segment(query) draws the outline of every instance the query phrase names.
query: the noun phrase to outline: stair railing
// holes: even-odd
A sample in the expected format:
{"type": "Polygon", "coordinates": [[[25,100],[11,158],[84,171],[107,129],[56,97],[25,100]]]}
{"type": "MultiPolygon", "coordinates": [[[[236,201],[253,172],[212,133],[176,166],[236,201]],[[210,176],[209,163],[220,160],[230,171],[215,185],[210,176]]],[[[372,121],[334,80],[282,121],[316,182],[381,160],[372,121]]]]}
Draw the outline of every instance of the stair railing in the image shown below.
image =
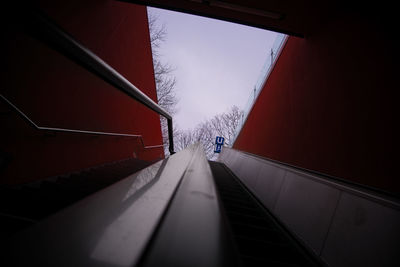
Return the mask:
{"type": "MultiPolygon", "coordinates": [[[[131,83],[123,76],[99,57],[81,44],[45,15],[38,11],[28,11],[21,15],[22,29],[34,38],[42,42],[70,59],[87,70],[91,72],[111,85],[124,93],[167,119],[168,126],[169,146],[170,155],[174,154],[173,129],[172,116],[169,114],[160,106],[131,83]]],[[[139,137],[139,135],[131,135],[115,133],[97,132],[57,128],[41,127],[37,125],[18,109],[11,102],[6,101],[26,119],[37,129],[68,132],[108,135],[121,136],[134,136],[139,137]]],[[[156,146],[151,146],[151,148],[156,146]]]]}
{"type": "Polygon", "coordinates": [[[142,135],[128,134],[123,133],[105,132],[95,131],[81,130],[62,128],[50,127],[40,126],[36,123],[27,115],[22,111],[8,99],[0,93],[0,99],[1,99],[9,106],[23,119],[34,128],[37,130],[42,131],[60,132],[71,133],[85,134],[100,135],[110,136],[123,137],[128,137],[139,138],[144,148],[147,149],[163,147],[163,145],[158,145],[146,146],[143,140],[143,139],[142,135]]]}

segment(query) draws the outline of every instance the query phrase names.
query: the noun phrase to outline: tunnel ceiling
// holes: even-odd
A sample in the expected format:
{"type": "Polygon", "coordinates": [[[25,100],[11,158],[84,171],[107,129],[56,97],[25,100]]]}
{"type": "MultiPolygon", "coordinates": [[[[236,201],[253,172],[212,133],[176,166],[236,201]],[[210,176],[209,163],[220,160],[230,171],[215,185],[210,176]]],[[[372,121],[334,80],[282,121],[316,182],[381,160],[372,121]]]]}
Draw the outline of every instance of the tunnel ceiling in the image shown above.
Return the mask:
{"type": "MultiPolygon", "coordinates": [[[[344,10],[337,3],[328,5],[326,1],[305,1],[283,0],[262,1],[258,0],[231,0],[217,1],[211,0],[207,1],[197,0],[150,0],[146,1],[126,0],[128,2],[167,9],[229,21],[262,28],[297,36],[306,36],[316,30],[339,13],[337,12],[344,10]]],[[[345,9],[349,9],[348,4],[345,9]]]]}

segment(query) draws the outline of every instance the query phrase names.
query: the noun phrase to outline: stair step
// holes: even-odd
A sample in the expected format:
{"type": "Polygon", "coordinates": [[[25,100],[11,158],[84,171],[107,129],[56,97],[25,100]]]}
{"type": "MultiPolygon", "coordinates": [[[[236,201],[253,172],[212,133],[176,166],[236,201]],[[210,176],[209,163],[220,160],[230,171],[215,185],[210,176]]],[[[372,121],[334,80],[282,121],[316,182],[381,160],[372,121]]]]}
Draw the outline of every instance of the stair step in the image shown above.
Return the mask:
{"type": "Polygon", "coordinates": [[[0,186],[0,214],[5,215],[0,217],[0,224],[4,224],[4,226],[12,232],[16,229],[22,229],[27,224],[17,222],[12,225],[13,218],[25,218],[32,221],[40,220],[82,199],[87,196],[96,192],[150,165],[152,163],[134,159],[124,160],[93,167],[70,174],[50,178],[42,181],[16,187],[0,186]]]}

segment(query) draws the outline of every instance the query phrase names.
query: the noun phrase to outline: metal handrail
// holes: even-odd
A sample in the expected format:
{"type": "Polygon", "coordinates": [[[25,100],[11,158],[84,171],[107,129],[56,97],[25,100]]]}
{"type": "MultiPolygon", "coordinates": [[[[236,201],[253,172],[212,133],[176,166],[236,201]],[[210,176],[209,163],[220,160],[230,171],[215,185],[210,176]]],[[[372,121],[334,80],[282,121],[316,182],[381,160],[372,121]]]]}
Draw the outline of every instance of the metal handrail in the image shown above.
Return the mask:
{"type": "Polygon", "coordinates": [[[0,260],[13,266],[108,266],[150,266],[142,263],[142,257],[148,253],[160,252],[160,246],[153,246],[155,240],[168,241],[168,249],[161,258],[150,258],[161,262],[161,266],[199,266],[199,262],[206,266],[234,266],[235,252],[225,220],[222,208],[208,164],[201,146],[192,145],[167,159],[159,161],[148,167],[117,182],[46,218],[39,223],[15,234],[4,247],[4,255],[0,260]],[[169,241],[164,238],[166,234],[170,236],[177,232],[170,229],[175,225],[179,227],[180,234],[176,235],[169,241]],[[172,251],[173,257],[166,252],[172,251]]]}
{"type": "Polygon", "coordinates": [[[144,143],[142,135],[127,134],[123,133],[103,132],[95,131],[81,130],[62,128],[50,127],[46,127],[40,126],[36,123],[27,115],[22,111],[14,104],[11,101],[1,94],[0,93],[0,98],[6,103],[15,111],[29,124],[34,128],[37,130],[44,131],[62,132],[73,133],[84,134],[103,135],[110,136],[127,137],[140,138],[142,144],[145,149],[147,149],[163,147],[163,145],[159,145],[147,146],[144,143]]]}
{"type": "Polygon", "coordinates": [[[43,14],[36,12],[30,12],[25,16],[26,22],[24,25],[25,30],[35,38],[45,43],[50,47],[64,55],[102,79],[126,94],[167,119],[168,124],[169,146],[169,152],[174,155],[173,128],[172,117],[166,111],[114,69],[95,54],[76,40],[57,25],[43,14]]]}

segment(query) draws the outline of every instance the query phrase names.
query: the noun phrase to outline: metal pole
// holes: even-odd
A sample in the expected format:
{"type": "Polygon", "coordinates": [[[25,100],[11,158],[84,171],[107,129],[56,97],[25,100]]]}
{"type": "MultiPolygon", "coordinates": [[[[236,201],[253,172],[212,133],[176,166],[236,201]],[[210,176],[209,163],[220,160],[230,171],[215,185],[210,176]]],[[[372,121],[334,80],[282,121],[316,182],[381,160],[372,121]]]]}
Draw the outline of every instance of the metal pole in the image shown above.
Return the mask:
{"type": "Polygon", "coordinates": [[[168,128],[169,144],[169,151],[172,156],[175,153],[174,150],[173,132],[173,123],[172,119],[167,119],[168,128]]]}

